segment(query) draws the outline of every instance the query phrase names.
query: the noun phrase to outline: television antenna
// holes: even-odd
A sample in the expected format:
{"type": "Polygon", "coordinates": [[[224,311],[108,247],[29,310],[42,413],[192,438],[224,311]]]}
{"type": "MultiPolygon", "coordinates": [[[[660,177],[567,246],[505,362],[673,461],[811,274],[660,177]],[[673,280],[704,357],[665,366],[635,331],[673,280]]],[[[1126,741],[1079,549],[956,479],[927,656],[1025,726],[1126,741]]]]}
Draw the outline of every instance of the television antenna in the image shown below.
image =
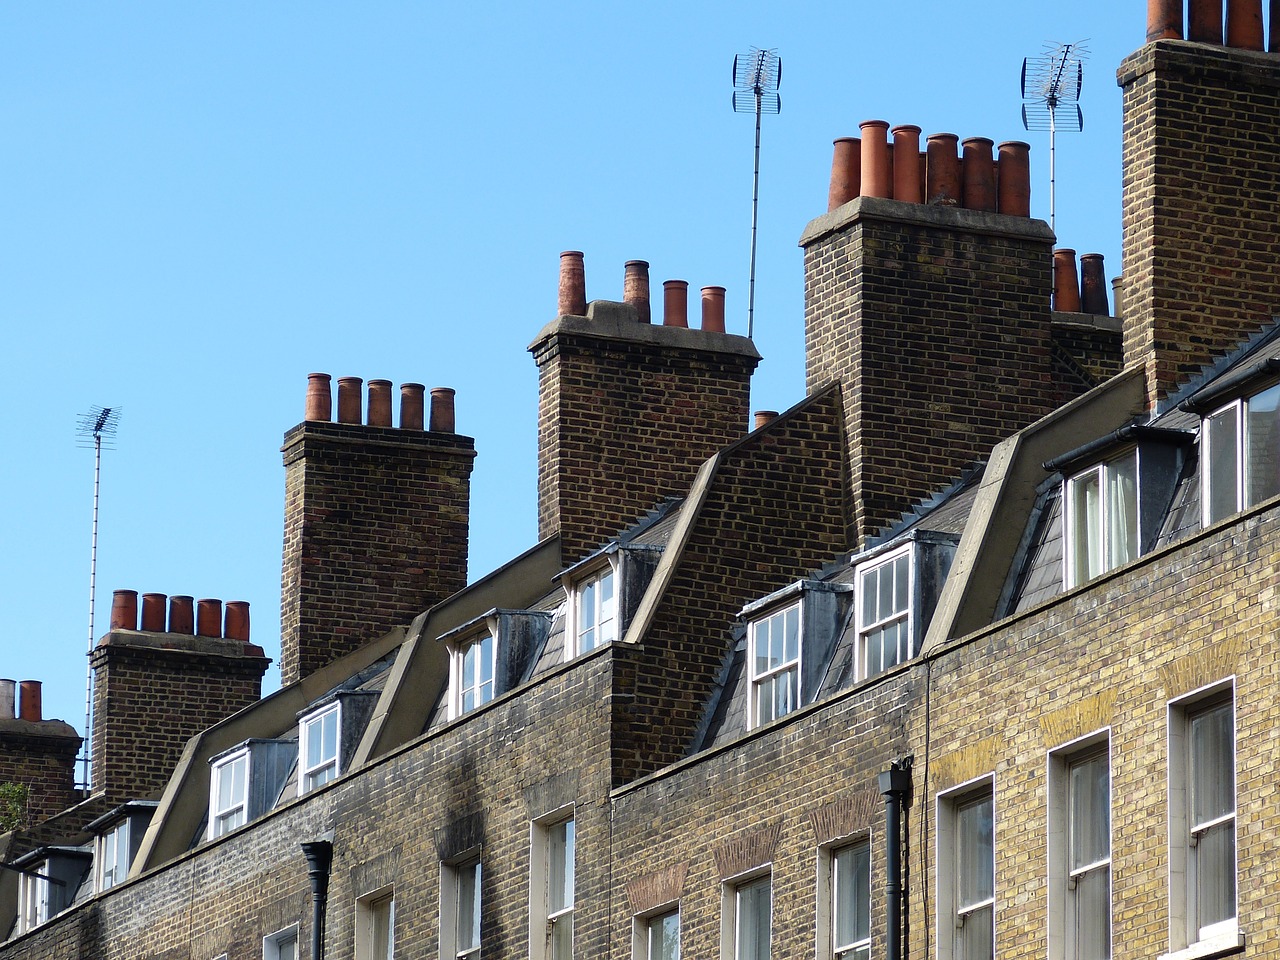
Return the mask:
{"type": "Polygon", "coordinates": [[[85,734],[81,757],[83,786],[87,791],[90,787],[90,765],[92,746],[92,673],[91,658],[95,637],[94,622],[96,587],[96,566],[100,489],[101,455],[103,448],[111,449],[119,422],[121,408],[93,406],[77,423],[78,447],[93,447],[95,454],[90,569],[88,641],[87,658],[85,712],[85,734]]]}
{"type": "Polygon", "coordinates": [[[736,55],[733,64],[733,108],[736,113],[755,113],[755,139],[748,311],[748,338],[753,337],[754,317],[754,297],[758,218],[759,168],[761,129],[761,118],[763,114],[779,115],[781,108],[780,96],[777,91],[781,81],[782,65],[775,49],[750,48],[747,53],[736,55]]]}
{"type": "Polygon", "coordinates": [[[1049,131],[1050,211],[1050,227],[1054,230],[1056,203],[1055,150],[1056,132],[1061,129],[1079,133],[1083,128],[1083,115],[1078,103],[1082,85],[1082,65],[1089,52],[1083,41],[1074,43],[1046,44],[1044,54],[1033,58],[1024,58],[1021,77],[1022,119],[1026,131],[1049,131]]]}

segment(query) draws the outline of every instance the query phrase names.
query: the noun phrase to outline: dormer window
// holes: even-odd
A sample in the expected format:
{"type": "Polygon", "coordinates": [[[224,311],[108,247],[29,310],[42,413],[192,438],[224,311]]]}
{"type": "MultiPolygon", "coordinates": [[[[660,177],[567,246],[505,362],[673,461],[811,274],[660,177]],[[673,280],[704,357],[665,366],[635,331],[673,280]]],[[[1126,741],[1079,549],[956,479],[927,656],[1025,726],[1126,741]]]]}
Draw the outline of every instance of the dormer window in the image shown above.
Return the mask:
{"type": "Polygon", "coordinates": [[[1139,555],[1138,488],[1138,461],[1136,449],[1131,449],[1119,456],[1076,474],[1066,481],[1065,512],[1066,543],[1064,549],[1066,587],[1072,587],[1131,561],[1139,555]]]}
{"type": "Polygon", "coordinates": [[[300,783],[302,793],[309,792],[336,778],[340,772],[339,754],[340,704],[334,703],[301,720],[299,727],[300,783]]]}
{"type": "Polygon", "coordinates": [[[29,865],[20,877],[18,932],[23,934],[48,921],[55,911],[51,905],[51,886],[48,872],[50,867],[47,861],[39,861],[29,865]]]}
{"type": "Polygon", "coordinates": [[[617,611],[614,568],[608,566],[575,584],[573,590],[573,621],[574,655],[582,654],[617,639],[617,611]]]}
{"type": "Polygon", "coordinates": [[[1207,526],[1280,493],[1280,383],[1251,396],[1235,400],[1205,416],[1203,423],[1201,461],[1203,523],[1207,526]]]}
{"type": "Polygon", "coordinates": [[[94,834],[93,862],[94,866],[94,890],[100,893],[125,881],[131,863],[157,805],[157,801],[129,801],[87,824],[85,829],[94,834]]]}
{"type": "Polygon", "coordinates": [[[211,784],[209,838],[214,839],[247,823],[249,751],[245,749],[214,762],[211,772],[211,784]]]}
{"type": "Polygon", "coordinates": [[[863,565],[857,572],[858,614],[857,658],[860,679],[870,678],[915,656],[911,617],[912,578],[911,549],[910,545],[863,565]]]}
{"type": "Polygon", "coordinates": [[[496,693],[496,639],[492,632],[486,632],[454,649],[452,659],[453,681],[451,685],[453,704],[453,716],[458,716],[491,701],[496,693]]]}
{"type": "Polygon", "coordinates": [[[128,871],[130,855],[130,824],[127,818],[97,837],[95,862],[97,866],[97,891],[102,892],[124,881],[128,871]]]}
{"type": "Polygon", "coordinates": [[[800,705],[800,603],[796,602],[750,624],[750,645],[749,658],[751,681],[751,727],[759,726],[792,712],[800,705]]]}

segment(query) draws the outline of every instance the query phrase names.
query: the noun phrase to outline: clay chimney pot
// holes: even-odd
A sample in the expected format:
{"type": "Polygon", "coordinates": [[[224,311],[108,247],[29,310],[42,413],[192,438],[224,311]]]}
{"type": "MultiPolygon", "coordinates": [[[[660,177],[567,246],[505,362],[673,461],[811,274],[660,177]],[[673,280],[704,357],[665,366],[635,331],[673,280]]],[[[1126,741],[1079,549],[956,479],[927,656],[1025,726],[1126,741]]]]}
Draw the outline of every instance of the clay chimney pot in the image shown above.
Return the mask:
{"type": "Polygon", "coordinates": [[[115,590],[113,596],[110,623],[110,630],[137,630],[138,602],[138,595],[136,591],[130,590],[115,590]]]}
{"type": "Polygon", "coordinates": [[[341,377],[338,381],[338,421],[342,423],[357,424],[362,424],[362,401],[361,390],[363,382],[361,378],[355,377],[341,377]]]}
{"type": "Polygon", "coordinates": [[[623,301],[635,309],[639,323],[651,323],[650,287],[649,280],[649,262],[642,260],[629,260],[624,265],[623,301]]]}
{"type": "Polygon", "coordinates": [[[1080,300],[1082,312],[1102,316],[1109,316],[1103,254],[1090,253],[1080,256],[1080,300]]]}
{"type": "Polygon", "coordinates": [[[321,373],[310,373],[308,377],[308,381],[305,406],[305,420],[326,422],[332,419],[331,378],[329,374],[321,373]]]}
{"type": "Polygon", "coordinates": [[[1223,7],[1222,0],[1190,0],[1187,29],[1187,39],[1194,41],[1221,45],[1223,41],[1223,7]]]}
{"type": "Polygon", "coordinates": [[[993,212],[997,210],[997,195],[992,155],[993,141],[987,138],[977,137],[963,140],[962,178],[963,207],[971,210],[993,212]]]}
{"type": "Polygon", "coordinates": [[[374,426],[388,427],[392,426],[392,411],[391,396],[392,382],[384,379],[373,379],[368,382],[368,402],[367,419],[369,425],[374,426]]]}
{"type": "Polygon", "coordinates": [[[1006,141],[998,146],[998,197],[997,208],[1000,213],[1014,216],[1029,217],[1031,189],[1029,158],[1030,144],[1019,141],[1006,141]]]}
{"type": "Polygon", "coordinates": [[[922,203],[921,187],[919,143],[921,128],[913,125],[899,125],[892,128],[893,142],[893,195],[895,199],[913,203],[922,203]]]}
{"type": "Polygon", "coordinates": [[[431,432],[450,433],[455,433],[455,389],[446,387],[439,387],[431,389],[430,417],[429,428],[431,432]]]}
{"type": "Polygon", "coordinates": [[[759,429],[767,425],[779,416],[778,412],[771,410],[759,410],[754,413],[754,428],[759,429]]]}
{"type": "Polygon", "coordinates": [[[424,430],[424,411],[425,385],[417,383],[407,383],[401,385],[400,429],[420,431],[424,430]]]}
{"type": "Polygon", "coordinates": [[[146,593],[142,595],[141,618],[141,627],[142,631],[161,633],[165,632],[167,596],[161,593],[146,593]]]}
{"type": "Polygon", "coordinates": [[[586,303],[584,254],[580,251],[565,251],[561,253],[558,309],[559,315],[586,316],[586,303]]]}
{"type": "Polygon", "coordinates": [[[250,639],[250,626],[249,603],[245,601],[228,601],[225,606],[223,637],[230,639],[237,640],[248,643],[250,639]]]}
{"type": "Polygon", "coordinates": [[[957,152],[959,138],[955,134],[941,133],[928,136],[926,144],[926,186],[925,203],[954,206],[959,204],[961,197],[960,161],[957,152]]]}
{"type": "Polygon", "coordinates": [[[1053,299],[1053,309],[1059,312],[1080,312],[1081,308],[1075,254],[1074,249],[1058,248],[1053,253],[1054,278],[1053,299]]]}
{"type": "Polygon", "coordinates": [[[828,212],[859,196],[861,173],[861,145],[858,138],[845,138],[835,139],[829,189],[828,212]]]}
{"type": "Polygon", "coordinates": [[[16,719],[16,681],[12,679],[0,679],[0,720],[16,719]]]}
{"type": "Polygon", "coordinates": [[[1264,49],[1264,36],[1262,12],[1262,0],[1227,0],[1225,33],[1227,47],[1260,51],[1264,49]]]}
{"type": "Polygon", "coordinates": [[[199,599],[196,605],[196,635],[204,637],[220,637],[222,629],[222,602],[217,599],[199,599]]]}
{"type": "Polygon", "coordinates": [[[889,125],[885,120],[869,120],[860,123],[861,137],[861,194],[865,196],[889,198],[893,197],[893,171],[890,164],[887,137],[889,125]]]}
{"type": "Polygon", "coordinates": [[[726,288],[719,286],[707,286],[702,288],[702,315],[701,330],[719,333],[725,333],[725,302],[726,288]]]}
{"type": "Polygon", "coordinates": [[[177,634],[190,635],[195,634],[194,600],[190,595],[170,596],[169,605],[169,615],[168,632],[177,634]]]}
{"type": "Polygon", "coordinates": [[[687,314],[688,282],[683,280],[668,280],[663,283],[664,291],[664,311],[663,326],[688,327],[687,314]]]}
{"type": "Polygon", "coordinates": [[[20,684],[20,719],[32,722],[42,722],[42,685],[40,681],[32,680],[23,680],[20,684]]]}
{"type": "Polygon", "coordinates": [[[1162,39],[1183,39],[1183,0],[1148,0],[1147,43],[1162,39]]]}

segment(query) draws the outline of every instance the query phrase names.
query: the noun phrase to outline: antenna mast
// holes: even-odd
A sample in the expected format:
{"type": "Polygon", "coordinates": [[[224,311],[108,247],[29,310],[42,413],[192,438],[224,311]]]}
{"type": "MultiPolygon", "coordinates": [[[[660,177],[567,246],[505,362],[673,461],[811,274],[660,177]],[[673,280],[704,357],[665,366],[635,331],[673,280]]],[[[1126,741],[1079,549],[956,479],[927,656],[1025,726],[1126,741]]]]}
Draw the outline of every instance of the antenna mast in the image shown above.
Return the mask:
{"type": "Polygon", "coordinates": [[[779,114],[781,107],[778,91],[781,79],[782,65],[775,49],[763,49],[751,47],[748,53],[735,55],[733,66],[733,83],[735,88],[732,100],[734,111],[738,113],[755,113],[755,139],[748,310],[748,338],[753,337],[754,321],[754,297],[758,217],[759,167],[762,114],[779,114]]]}
{"type": "Polygon", "coordinates": [[[1050,175],[1050,227],[1055,230],[1056,194],[1055,160],[1056,136],[1060,122],[1063,129],[1076,133],[1083,129],[1083,115],[1078,103],[1082,82],[1082,63],[1089,53],[1083,42],[1046,45],[1044,55],[1023,60],[1021,87],[1023,100],[1022,117],[1025,130],[1048,130],[1050,137],[1049,167],[1050,175]],[[1059,121],[1058,110],[1067,105],[1074,105],[1074,111],[1069,110],[1059,121]]]}
{"type": "Polygon", "coordinates": [[[92,446],[95,453],[90,572],[88,640],[86,677],[85,732],[81,756],[83,788],[90,789],[90,766],[92,747],[92,673],[91,658],[95,637],[94,621],[96,586],[96,563],[99,508],[101,454],[105,440],[108,450],[116,433],[121,408],[94,406],[79,419],[77,432],[80,447],[92,446]]]}

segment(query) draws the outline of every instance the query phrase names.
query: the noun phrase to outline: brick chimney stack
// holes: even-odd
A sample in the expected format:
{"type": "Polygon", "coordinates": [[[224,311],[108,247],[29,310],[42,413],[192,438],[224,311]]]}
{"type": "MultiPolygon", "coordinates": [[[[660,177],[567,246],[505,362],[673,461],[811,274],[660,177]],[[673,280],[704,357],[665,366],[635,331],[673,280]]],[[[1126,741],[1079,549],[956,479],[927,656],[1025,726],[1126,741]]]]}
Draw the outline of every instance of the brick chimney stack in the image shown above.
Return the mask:
{"type": "Polygon", "coordinates": [[[74,804],[78,798],[75,788],[75,762],[82,740],[70,725],[60,720],[47,720],[42,714],[40,681],[28,680],[19,683],[10,679],[0,679],[0,783],[18,783],[27,788],[24,826],[31,827],[74,804]]]}
{"type": "Polygon", "coordinates": [[[903,502],[922,499],[958,477],[965,466],[986,457],[996,442],[1054,409],[1064,399],[1054,377],[1050,301],[1053,234],[1042,220],[1029,219],[1028,155],[1025,143],[1001,144],[997,161],[989,139],[966,139],[962,158],[955,134],[930,135],[924,155],[915,152],[915,127],[906,153],[888,152],[881,121],[864,124],[860,165],[849,164],[850,150],[838,141],[828,213],[809,223],[800,240],[805,260],[806,387],[811,394],[835,380],[841,384],[845,414],[853,524],[849,545],[861,544],[901,516],[903,502]],[[894,194],[897,183],[909,185],[902,200],[894,194]]]}
{"type": "Polygon", "coordinates": [[[449,388],[432,389],[429,413],[424,409],[425,388],[418,383],[401,386],[400,427],[391,426],[391,385],[388,381],[370,380],[367,422],[362,422],[361,382],[357,377],[338,380],[338,422],[332,422],[330,379],[325,373],[309,376],[305,421],[287,432],[282,450],[286,474],[282,577],[281,674],[287,685],[368,642],[465,586],[467,573],[470,476],[475,455],[474,439],[454,433],[454,395],[449,388]]]}
{"type": "MultiPolygon", "coordinates": [[[[1191,0],[1190,40],[1183,40],[1182,5],[1151,2],[1148,43],[1121,63],[1116,77],[1123,92],[1123,247],[1125,362],[1146,368],[1149,402],[1153,404],[1221,353],[1271,321],[1280,310],[1280,190],[1280,58],[1262,51],[1261,18],[1228,17],[1224,28],[1220,1],[1191,0]]],[[[1276,50],[1280,24],[1272,22],[1271,50],[1276,50]]]]}
{"type": "Polygon", "coordinates": [[[630,260],[625,269],[624,302],[586,301],[582,253],[571,251],[561,255],[560,316],[541,331],[529,347],[539,368],[539,536],[561,535],[562,560],[569,565],[609,539],[666,496],[684,492],[702,462],[720,448],[744,436],[748,428],[750,378],[760,358],[749,338],[724,333],[724,291],[717,287],[704,288],[702,329],[690,329],[687,316],[688,286],[684,280],[665,282],[663,324],[650,323],[648,264],[630,260]]]}
{"type": "Polygon", "coordinates": [[[163,790],[188,739],[261,698],[261,679],[270,663],[260,646],[250,643],[248,603],[203,598],[194,605],[191,597],[142,594],[140,630],[138,594],[131,590],[114,591],[110,630],[96,645],[90,657],[94,672],[92,791],[119,802],[156,797],[163,790]],[[199,606],[199,620],[193,623],[192,606],[199,606]]]}

